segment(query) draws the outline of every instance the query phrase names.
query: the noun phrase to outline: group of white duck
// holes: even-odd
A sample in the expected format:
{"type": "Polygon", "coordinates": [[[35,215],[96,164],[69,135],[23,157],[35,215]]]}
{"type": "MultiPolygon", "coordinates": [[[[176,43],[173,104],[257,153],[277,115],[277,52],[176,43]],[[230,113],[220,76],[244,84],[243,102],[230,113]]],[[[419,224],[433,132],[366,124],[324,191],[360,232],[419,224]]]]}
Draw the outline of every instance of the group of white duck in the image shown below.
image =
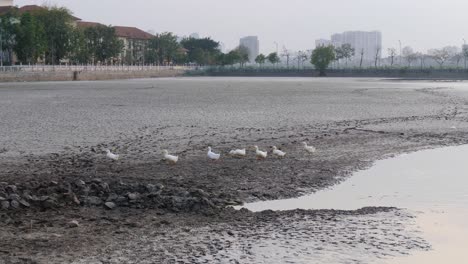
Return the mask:
{"type": "MultiPolygon", "coordinates": [[[[162,155],[163,153],[163,159],[169,163],[174,164],[178,163],[179,157],[174,155],[169,154],[169,150],[163,150],[162,155]]],[[[243,149],[237,149],[229,151],[229,155],[235,157],[244,157],[248,154],[245,148],[243,149]]],[[[254,146],[256,158],[259,159],[266,159],[269,152],[260,150],[258,146],[254,146]]],[[[208,148],[207,156],[209,160],[216,161],[221,158],[221,154],[213,152],[211,147],[208,148]]],[[[286,156],[286,152],[279,149],[274,145],[272,148],[272,154],[277,157],[282,158],[286,156]]],[[[305,151],[309,153],[316,153],[316,148],[307,144],[307,142],[302,142],[305,151]]],[[[120,157],[120,156],[111,152],[108,148],[106,151],[107,155],[106,155],[109,159],[117,161],[120,157]]]]}

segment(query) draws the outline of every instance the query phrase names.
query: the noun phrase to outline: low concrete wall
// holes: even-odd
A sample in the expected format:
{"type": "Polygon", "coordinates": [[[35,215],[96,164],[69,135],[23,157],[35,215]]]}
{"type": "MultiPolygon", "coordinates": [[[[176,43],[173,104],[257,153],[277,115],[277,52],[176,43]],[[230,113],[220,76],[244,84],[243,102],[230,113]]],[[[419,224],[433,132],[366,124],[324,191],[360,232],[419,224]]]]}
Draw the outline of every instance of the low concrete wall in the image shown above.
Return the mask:
{"type": "MultiPolygon", "coordinates": [[[[392,78],[415,79],[451,79],[468,80],[468,70],[458,69],[404,69],[348,69],[344,70],[338,69],[330,69],[326,71],[327,77],[354,77],[377,78],[392,78]]],[[[221,68],[210,68],[202,70],[196,70],[187,72],[187,75],[196,76],[209,76],[242,77],[319,77],[318,72],[312,69],[296,70],[298,69],[261,69],[255,68],[235,69],[227,67],[225,68],[219,67],[221,68]]]]}
{"type": "Polygon", "coordinates": [[[182,76],[185,72],[185,70],[177,69],[165,69],[161,70],[156,70],[150,71],[146,70],[120,71],[63,71],[35,72],[0,72],[0,82],[23,82],[46,81],[56,81],[89,80],[106,80],[123,79],[146,78],[171,77],[182,76]]]}

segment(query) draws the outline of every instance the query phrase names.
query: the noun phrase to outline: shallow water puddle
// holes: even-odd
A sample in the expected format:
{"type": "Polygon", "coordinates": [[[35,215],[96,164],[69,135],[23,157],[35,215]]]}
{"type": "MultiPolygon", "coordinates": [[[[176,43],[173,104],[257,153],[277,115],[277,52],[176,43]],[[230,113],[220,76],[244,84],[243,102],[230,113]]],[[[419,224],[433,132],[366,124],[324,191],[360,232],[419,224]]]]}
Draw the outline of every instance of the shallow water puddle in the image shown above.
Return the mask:
{"type": "Polygon", "coordinates": [[[410,154],[406,154],[390,159],[378,161],[370,169],[358,172],[348,180],[341,184],[329,189],[295,199],[289,199],[274,201],[259,202],[247,204],[243,207],[253,211],[272,210],[313,209],[332,209],[353,210],[368,206],[392,206],[412,210],[417,216],[417,221],[423,232],[423,237],[432,245],[433,250],[426,252],[419,252],[407,257],[385,260],[384,263],[460,263],[468,260],[468,146],[459,146],[430,150],[426,150],[410,154]]]}

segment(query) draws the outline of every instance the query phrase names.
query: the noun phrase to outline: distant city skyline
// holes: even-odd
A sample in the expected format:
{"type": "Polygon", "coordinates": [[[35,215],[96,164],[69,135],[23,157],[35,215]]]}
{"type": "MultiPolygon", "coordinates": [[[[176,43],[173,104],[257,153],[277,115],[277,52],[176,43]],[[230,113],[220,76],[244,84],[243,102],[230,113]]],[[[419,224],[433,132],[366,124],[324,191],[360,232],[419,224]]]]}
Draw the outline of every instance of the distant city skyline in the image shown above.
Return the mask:
{"type": "Polygon", "coordinates": [[[249,55],[249,59],[250,63],[255,63],[256,56],[257,57],[260,53],[260,47],[259,40],[257,36],[248,36],[241,38],[239,42],[239,46],[242,46],[248,49],[249,55]]]}
{"type": "Polygon", "coordinates": [[[461,47],[464,38],[468,40],[468,16],[464,13],[468,8],[468,1],[456,0],[437,1],[407,0],[380,1],[370,0],[351,1],[347,0],[324,1],[306,0],[291,0],[285,3],[279,1],[251,0],[225,1],[221,4],[216,0],[181,0],[177,2],[158,0],[135,0],[130,2],[121,0],[47,0],[14,0],[15,5],[40,4],[47,3],[67,7],[77,16],[87,21],[95,21],[105,24],[134,26],[149,31],[160,32],[169,31],[182,36],[197,32],[203,37],[209,36],[216,40],[224,43],[226,51],[235,48],[242,36],[257,35],[262,41],[260,52],[268,53],[276,50],[275,41],[281,47],[285,46],[288,50],[307,50],[315,48],[315,39],[328,38],[332,33],[353,30],[371,31],[378,30],[383,33],[383,50],[385,55],[388,48],[398,48],[400,39],[403,46],[411,46],[415,50],[425,52],[429,49],[452,45],[461,47]],[[260,10],[246,15],[243,3],[248,4],[250,10],[260,10]]]}
{"type": "MultiPolygon", "coordinates": [[[[348,31],[341,33],[334,33],[331,37],[328,43],[336,47],[339,47],[344,44],[350,44],[355,51],[353,58],[355,59],[360,57],[362,51],[362,57],[364,61],[375,61],[376,55],[379,60],[382,56],[382,33],[378,31],[372,31],[368,32],[364,31],[348,31]]],[[[317,40],[324,42],[325,45],[327,41],[323,40],[317,40]]]]}

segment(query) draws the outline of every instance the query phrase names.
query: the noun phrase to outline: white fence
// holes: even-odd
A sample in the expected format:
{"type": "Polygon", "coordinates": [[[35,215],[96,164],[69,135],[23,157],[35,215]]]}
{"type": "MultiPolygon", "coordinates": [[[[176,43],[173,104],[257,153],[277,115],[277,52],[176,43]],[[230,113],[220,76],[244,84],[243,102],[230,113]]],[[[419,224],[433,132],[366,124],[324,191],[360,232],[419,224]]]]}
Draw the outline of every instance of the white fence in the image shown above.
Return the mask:
{"type": "Polygon", "coordinates": [[[101,71],[104,72],[112,72],[135,71],[156,71],[179,70],[192,70],[200,68],[199,66],[187,65],[173,65],[169,66],[153,65],[114,65],[110,66],[98,65],[18,65],[14,66],[0,66],[0,72],[65,72],[76,71],[80,72],[84,71],[97,72],[101,71]]]}

